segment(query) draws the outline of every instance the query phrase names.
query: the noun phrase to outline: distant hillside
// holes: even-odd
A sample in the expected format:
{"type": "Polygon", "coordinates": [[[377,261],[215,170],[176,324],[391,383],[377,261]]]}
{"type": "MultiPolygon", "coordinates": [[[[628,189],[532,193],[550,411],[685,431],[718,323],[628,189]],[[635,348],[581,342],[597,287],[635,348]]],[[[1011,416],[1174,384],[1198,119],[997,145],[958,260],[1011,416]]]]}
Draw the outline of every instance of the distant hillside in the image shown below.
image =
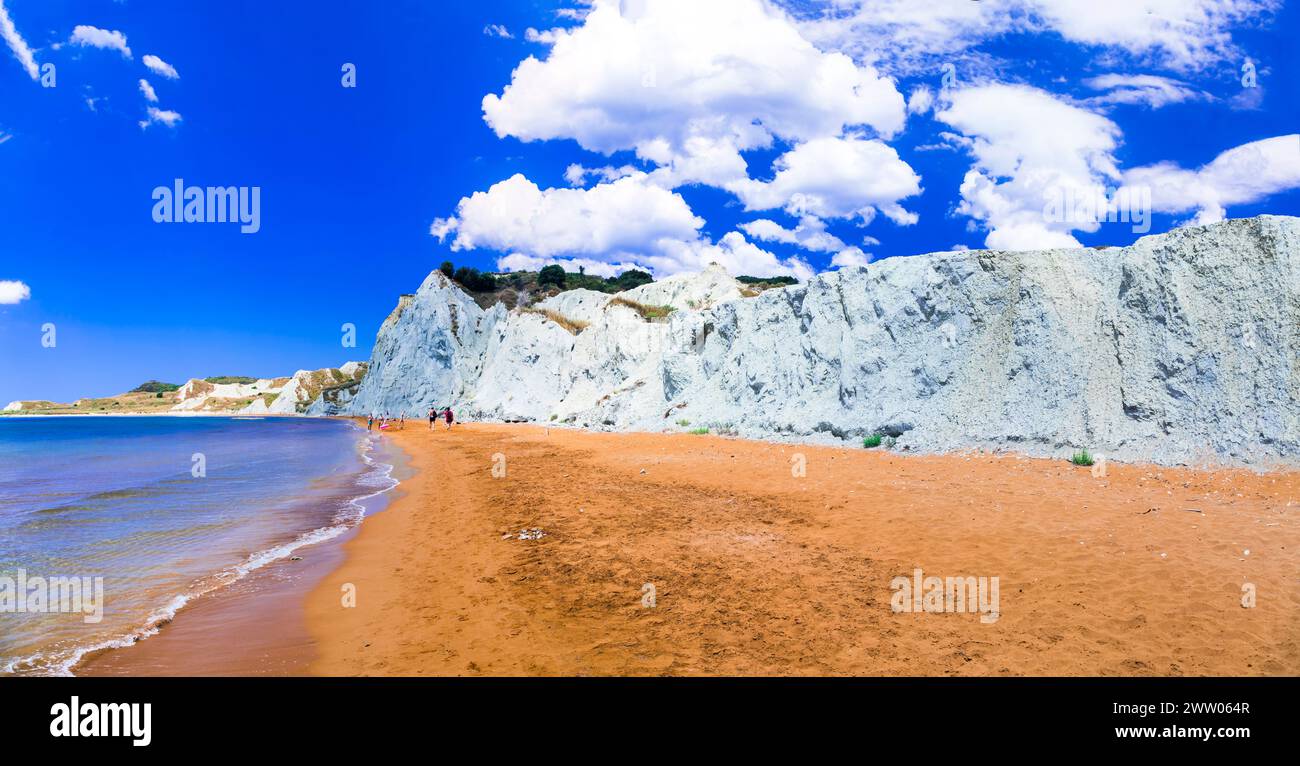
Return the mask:
{"type": "Polygon", "coordinates": [[[355,391],[368,368],[365,362],[348,362],[340,367],[317,370],[299,370],[292,376],[259,379],[245,376],[217,376],[204,379],[192,378],[182,385],[150,380],[125,393],[113,396],[81,398],[71,403],[61,403],[44,400],[10,402],[1,412],[9,414],[163,414],[184,412],[211,414],[302,414],[327,390],[331,403],[346,401],[355,391]]]}
{"type": "MultiPolygon", "coordinates": [[[[616,277],[601,277],[578,272],[566,272],[559,266],[548,266],[536,272],[525,271],[507,272],[484,272],[468,267],[455,267],[452,262],[444,262],[439,270],[446,276],[465,290],[481,308],[489,308],[499,302],[511,309],[526,307],[571,290],[584,289],[609,294],[627,291],[655,281],[648,272],[629,269],[616,277]]],[[[736,279],[744,283],[749,293],[755,295],[765,290],[798,283],[793,277],[764,277],[742,276],[736,279]]]]}
{"type": "Polygon", "coordinates": [[[149,380],[126,393],[161,393],[177,391],[180,387],[180,384],[167,383],[154,380],[149,380]]]}

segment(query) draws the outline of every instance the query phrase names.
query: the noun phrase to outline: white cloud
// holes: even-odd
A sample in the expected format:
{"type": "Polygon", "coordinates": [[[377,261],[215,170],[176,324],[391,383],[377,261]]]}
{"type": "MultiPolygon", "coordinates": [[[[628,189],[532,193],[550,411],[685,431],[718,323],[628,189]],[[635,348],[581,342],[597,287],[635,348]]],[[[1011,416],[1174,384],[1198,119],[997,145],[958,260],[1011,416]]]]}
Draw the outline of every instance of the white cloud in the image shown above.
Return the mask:
{"type": "Polygon", "coordinates": [[[1185,101],[1208,100],[1212,97],[1203,91],[1199,91],[1179,80],[1153,75],[1132,75],[1108,74],[1086,79],[1083,84],[1092,89],[1107,92],[1087,100],[1092,103],[1103,104],[1123,104],[1144,105],[1154,109],[1185,101]]]}
{"type": "Polygon", "coordinates": [[[796,257],[781,259],[770,252],[748,242],[741,233],[733,231],[723,236],[716,244],[700,243],[687,243],[671,256],[651,257],[646,261],[658,276],[685,271],[698,271],[713,263],[721,264],[731,275],[748,275],[761,277],[780,276],[793,276],[804,282],[815,274],[815,270],[803,259],[796,257]]]}
{"type": "Polygon", "coordinates": [[[1074,42],[1118,48],[1131,54],[1151,57],[1169,67],[1179,70],[1199,70],[1216,63],[1240,57],[1230,31],[1238,24],[1269,15],[1282,7],[1280,0],[1125,0],[1099,6],[1096,0],[1027,0],[1025,4],[1041,25],[1074,42]]]}
{"type": "Polygon", "coordinates": [[[0,35],[5,41],[15,57],[33,80],[37,80],[39,76],[39,70],[31,50],[18,32],[2,0],[0,0],[0,35]]]}
{"type": "Polygon", "coordinates": [[[639,267],[634,263],[612,263],[585,258],[541,258],[519,253],[512,253],[497,260],[497,268],[504,271],[537,271],[547,265],[560,265],[568,272],[578,272],[580,268],[587,274],[603,277],[617,276],[625,271],[639,267]]]}
{"type": "Polygon", "coordinates": [[[530,27],[525,30],[525,39],[530,42],[549,45],[555,43],[564,30],[559,28],[546,30],[540,30],[530,27]]]}
{"type": "Polygon", "coordinates": [[[170,79],[178,79],[179,75],[177,71],[174,67],[153,54],[145,54],[141,60],[144,65],[153,72],[158,75],[170,79]]]}
{"type": "Polygon", "coordinates": [[[844,138],[817,138],[798,145],[775,161],[776,174],[770,182],[745,179],[727,186],[741,198],[747,210],[764,210],[782,207],[793,215],[809,215],[821,218],[858,218],[869,224],[878,210],[902,226],[917,222],[916,216],[899,206],[900,200],[920,193],[919,178],[908,164],[902,161],[894,149],[878,140],[851,136],[844,138]]]}
{"type": "Polygon", "coordinates": [[[734,272],[764,275],[805,273],[808,265],[797,259],[782,260],[745,240],[738,232],[731,232],[715,244],[701,238],[699,231],[703,224],[679,194],[649,182],[649,176],[641,172],[585,189],[559,188],[542,189],[520,173],[460,201],[454,217],[436,219],[429,231],[442,242],[452,236],[452,250],[483,248],[509,253],[501,262],[519,269],[521,264],[555,260],[611,263],[621,269],[632,263],[661,275],[698,270],[715,260],[734,272]]]}
{"type": "Polygon", "coordinates": [[[933,92],[930,88],[923,86],[919,86],[914,88],[907,101],[907,112],[910,114],[924,114],[930,111],[934,102],[934,96],[933,92]]]}
{"type": "Polygon", "coordinates": [[[139,89],[148,102],[157,102],[158,98],[154,89],[148,81],[144,79],[139,79],[139,89]]]}
{"type": "Polygon", "coordinates": [[[484,118],[500,137],[512,136],[525,141],[572,138],[586,149],[606,154],[626,149],[663,168],[655,180],[670,187],[698,181],[718,186],[746,178],[746,164],[740,152],[771,146],[775,138],[795,143],[840,134],[847,126],[868,126],[887,137],[903,127],[905,102],[892,81],[838,53],[824,53],[803,38],[785,13],[761,0],[661,0],[652,4],[598,0],[580,28],[551,30],[555,39],[544,61],[530,56],[514,70],[511,82],[500,95],[490,94],[483,99],[484,118]]]}
{"type": "Polygon", "coordinates": [[[1131,169],[1123,173],[1124,189],[1143,188],[1150,188],[1153,210],[1176,214],[1194,211],[1193,223],[1207,223],[1223,220],[1227,206],[1254,203],[1276,193],[1300,188],[1300,134],[1291,134],[1251,142],[1225,151],[1208,164],[1196,170],[1186,170],[1172,163],[1162,163],[1131,169]]]}
{"type": "Polygon", "coordinates": [[[132,54],[127,44],[127,38],[122,32],[114,30],[111,31],[88,25],[77,25],[68,41],[72,44],[119,51],[125,58],[132,58],[132,54]]]}
{"type": "Polygon", "coordinates": [[[498,24],[489,24],[483,28],[483,34],[492,37],[497,37],[507,39],[513,39],[514,35],[504,25],[498,24]]]}
{"type": "Polygon", "coordinates": [[[989,248],[1015,250],[1079,246],[1071,230],[1095,231],[1099,226],[1096,220],[1050,220],[1044,207],[1052,196],[1105,194],[1106,183],[1118,181],[1119,175],[1113,154],[1121,136],[1119,128],[1106,117],[1062,101],[1043,91],[1023,85],[992,84],[955,91],[948,105],[935,116],[961,133],[974,161],[960,188],[962,199],[956,210],[982,223],[989,231],[985,244],[989,248]]]}
{"type": "Polygon", "coordinates": [[[4,280],[0,282],[0,305],[15,305],[29,298],[31,294],[29,286],[20,281],[4,280]]]}
{"type": "Polygon", "coordinates": [[[142,120],[138,123],[142,130],[154,123],[162,123],[169,127],[173,127],[183,119],[179,113],[169,110],[162,110],[151,106],[147,108],[148,119],[142,120]]]}
{"type": "Polygon", "coordinates": [[[1180,71],[1202,70],[1221,62],[1238,60],[1243,56],[1232,36],[1234,29],[1262,21],[1281,8],[1281,0],[1117,0],[1100,4],[1094,0],[931,0],[832,0],[811,4],[802,0],[783,0],[788,5],[803,10],[801,27],[809,38],[826,48],[843,50],[868,61],[876,61],[889,72],[915,72],[937,69],[939,63],[961,60],[963,73],[970,80],[973,68],[991,69],[974,49],[981,43],[1009,33],[1055,34],[1069,42],[1084,46],[1096,46],[1180,71]]]}
{"type": "Polygon", "coordinates": [[[600,167],[586,167],[575,162],[567,167],[564,174],[565,179],[573,186],[584,186],[588,177],[596,178],[602,181],[611,181],[641,172],[629,164],[617,167],[607,165],[600,167]]]}
{"type": "Polygon", "coordinates": [[[500,251],[517,251],[536,256],[650,253],[659,239],[694,240],[704,221],[694,215],[681,195],[645,182],[644,173],[586,189],[551,188],[543,190],[520,173],[458,202],[454,226],[444,218],[434,224],[448,234],[455,231],[452,250],[484,247],[500,251]]]}
{"type": "Polygon", "coordinates": [[[738,227],[756,241],[775,242],[797,246],[803,249],[816,252],[836,252],[846,248],[845,242],[826,231],[824,222],[812,216],[804,216],[794,229],[789,229],[770,219],[760,219],[742,224],[738,227]]]}
{"type": "Polygon", "coordinates": [[[835,254],[831,261],[831,266],[835,268],[852,267],[863,267],[869,264],[872,259],[871,255],[864,252],[859,248],[855,247],[849,247],[835,254]]]}

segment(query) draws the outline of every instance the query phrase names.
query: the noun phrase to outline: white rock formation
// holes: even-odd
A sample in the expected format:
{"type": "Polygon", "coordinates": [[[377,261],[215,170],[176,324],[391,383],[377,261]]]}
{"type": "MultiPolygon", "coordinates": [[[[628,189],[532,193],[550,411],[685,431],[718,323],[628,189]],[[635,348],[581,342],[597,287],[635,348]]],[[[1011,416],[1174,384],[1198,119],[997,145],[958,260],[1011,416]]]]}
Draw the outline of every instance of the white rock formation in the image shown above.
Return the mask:
{"type": "Polygon", "coordinates": [[[897,436],[897,448],[938,452],[982,447],[1061,457],[1081,447],[1117,459],[1179,464],[1292,462],[1300,456],[1300,218],[1263,216],[1145,237],[1130,247],[1019,252],[973,251],[898,258],[817,276],[807,283],[745,298],[740,285],[716,268],[643,286],[621,295],[638,303],[677,308],[666,320],[647,321],[634,308],[609,304],[610,296],[575,289],[534,306],[588,325],[575,335],[545,315],[495,306],[486,312],[437,271],[413,295],[404,297],[379,332],[369,372],[345,412],[412,414],[449,403],[467,418],[548,421],[635,430],[675,429],[678,419],[751,437],[854,442],[874,432],[897,436]]]}
{"type": "Polygon", "coordinates": [[[346,362],[342,367],[316,370],[299,370],[292,377],[256,380],[252,383],[211,383],[201,379],[191,379],[174,393],[177,403],[170,410],[177,412],[230,412],[232,402],[238,408],[238,400],[253,398],[252,402],[237,410],[239,414],[306,414],[311,406],[324,392],[339,389],[355,389],[368,368],[367,362],[346,362]]]}
{"type": "Polygon", "coordinates": [[[298,414],[307,413],[310,407],[323,393],[338,389],[355,389],[369,366],[363,362],[349,362],[339,368],[328,368],[314,371],[304,370],[297,371],[265,410],[268,414],[298,414]]]}
{"type": "Polygon", "coordinates": [[[287,379],[260,379],[251,384],[230,383],[218,384],[195,378],[188,381],[173,394],[178,403],[170,409],[177,411],[193,411],[203,409],[209,400],[224,399],[239,399],[262,395],[280,393],[287,379]]]}

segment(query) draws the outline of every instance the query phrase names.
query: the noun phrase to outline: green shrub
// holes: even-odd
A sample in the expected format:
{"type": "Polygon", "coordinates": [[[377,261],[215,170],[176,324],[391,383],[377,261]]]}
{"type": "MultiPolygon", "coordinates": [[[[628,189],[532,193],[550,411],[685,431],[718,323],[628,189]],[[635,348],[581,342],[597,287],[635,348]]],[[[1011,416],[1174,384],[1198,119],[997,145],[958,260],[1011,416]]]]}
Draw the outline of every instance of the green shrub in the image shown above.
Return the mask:
{"type": "Polygon", "coordinates": [[[155,380],[150,380],[127,392],[130,393],[151,393],[172,392],[177,390],[181,387],[176,384],[162,382],[155,380]]]}
{"type": "Polygon", "coordinates": [[[879,447],[882,443],[884,438],[881,434],[877,433],[864,438],[863,442],[864,448],[872,448],[879,447]]]}
{"type": "Polygon", "coordinates": [[[617,276],[609,279],[610,284],[616,286],[619,291],[629,290],[654,281],[652,276],[646,272],[634,269],[630,269],[617,276]]]}
{"type": "Polygon", "coordinates": [[[1071,462],[1075,465],[1080,466],[1091,466],[1095,463],[1093,458],[1087,449],[1082,449],[1074,454],[1071,458],[1071,462]]]}
{"type": "Polygon", "coordinates": [[[543,267],[538,273],[537,281],[539,285],[553,284],[561,288],[565,286],[566,275],[563,267],[554,264],[543,267]]]}
{"type": "Polygon", "coordinates": [[[497,289],[497,280],[493,275],[481,272],[476,269],[462,266],[454,272],[453,279],[467,289],[473,292],[491,292],[497,289]]]}
{"type": "Polygon", "coordinates": [[[701,427],[690,430],[689,433],[695,435],[703,435],[709,433],[709,428],[705,427],[701,427]]]}
{"type": "Polygon", "coordinates": [[[742,275],[735,278],[738,281],[745,284],[761,284],[777,286],[786,286],[798,284],[798,280],[790,276],[760,277],[742,275]]]}
{"type": "Polygon", "coordinates": [[[682,427],[686,427],[690,425],[690,421],[687,419],[679,419],[677,422],[678,425],[682,427]]]}

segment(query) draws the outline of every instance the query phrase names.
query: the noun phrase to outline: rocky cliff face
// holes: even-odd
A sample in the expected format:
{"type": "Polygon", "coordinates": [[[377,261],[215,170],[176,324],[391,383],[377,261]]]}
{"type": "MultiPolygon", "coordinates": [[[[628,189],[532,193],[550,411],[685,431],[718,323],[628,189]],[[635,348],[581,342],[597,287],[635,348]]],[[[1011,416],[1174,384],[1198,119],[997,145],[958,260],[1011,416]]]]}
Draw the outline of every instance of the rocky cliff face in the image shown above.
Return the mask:
{"type": "Polygon", "coordinates": [[[1059,457],[1081,447],[1121,460],[1266,464],[1300,457],[1300,218],[1263,216],[1149,236],[1126,248],[1024,252],[971,251],[899,258],[819,276],[805,284],[745,297],[741,286],[716,269],[611,296],[571,290],[525,311],[483,310],[436,271],[391,315],[379,332],[369,374],[345,410],[355,413],[417,413],[432,405],[452,405],[471,418],[542,421],[637,430],[677,429],[679,420],[753,437],[835,442],[880,433],[897,437],[896,448],[929,451],[988,448],[1059,457]]]}

